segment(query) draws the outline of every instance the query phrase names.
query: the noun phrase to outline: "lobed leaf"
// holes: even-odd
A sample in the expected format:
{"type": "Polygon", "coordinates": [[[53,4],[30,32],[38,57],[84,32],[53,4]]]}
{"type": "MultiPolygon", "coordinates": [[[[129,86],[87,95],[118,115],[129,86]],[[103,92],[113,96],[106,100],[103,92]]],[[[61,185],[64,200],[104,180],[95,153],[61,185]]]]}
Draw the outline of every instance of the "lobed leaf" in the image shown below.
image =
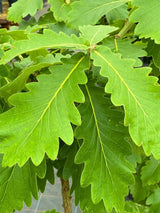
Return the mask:
{"type": "Polygon", "coordinates": [[[13,4],[12,3],[12,7],[9,8],[8,19],[8,20],[13,21],[16,23],[21,21],[22,17],[24,17],[28,15],[29,13],[32,17],[36,13],[38,9],[42,9],[43,7],[43,0],[33,0],[35,1],[27,0],[19,0],[13,4]]]}
{"type": "Polygon", "coordinates": [[[137,9],[133,11],[133,12],[130,17],[130,21],[135,23],[138,22],[138,23],[135,29],[135,34],[139,35],[139,38],[144,38],[142,37],[154,39],[157,44],[160,44],[160,35],[159,37],[160,31],[160,24],[159,26],[160,19],[160,15],[159,17],[160,11],[160,1],[158,0],[151,0],[153,1],[147,0],[132,0],[132,3],[134,7],[137,7],[137,9]]]}
{"type": "Polygon", "coordinates": [[[38,59],[39,63],[36,63],[22,70],[22,71],[18,76],[18,77],[11,82],[12,83],[7,84],[0,88],[0,96],[6,98],[4,99],[8,99],[8,97],[17,92],[20,92],[24,87],[28,78],[30,75],[31,74],[38,70],[42,70],[40,69],[50,66],[59,62],[60,62],[60,58],[59,57],[55,57],[54,59],[53,55],[49,54],[45,57],[43,57],[39,56],[38,59]]]}
{"type": "Polygon", "coordinates": [[[28,52],[34,51],[35,50],[39,50],[43,48],[68,48],[75,49],[73,48],[82,49],[88,49],[89,42],[85,40],[85,39],[77,37],[74,35],[69,36],[61,32],[58,34],[54,32],[51,30],[44,30],[44,34],[29,34],[28,37],[29,40],[23,40],[15,42],[14,47],[14,48],[6,52],[2,58],[0,62],[0,64],[9,62],[12,59],[18,55],[28,52]]]}
{"type": "Polygon", "coordinates": [[[0,115],[0,153],[4,153],[3,166],[11,166],[17,163],[22,167],[30,157],[35,165],[39,165],[44,157],[45,152],[51,160],[56,160],[59,144],[59,137],[67,144],[72,144],[73,140],[73,132],[71,124],[80,125],[81,121],[80,115],[73,102],[79,103],[84,102],[84,98],[83,94],[77,84],[85,84],[87,80],[83,71],[89,67],[88,58],[80,54],[77,55],[74,55],[72,59],[64,59],[64,65],[56,65],[50,68],[51,75],[42,75],[38,76],[38,82],[31,83],[26,85],[29,91],[30,92],[15,94],[8,99],[13,108],[6,112],[0,115]]]}
{"type": "Polygon", "coordinates": [[[132,43],[135,40],[121,39],[116,39],[116,42],[114,38],[109,37],[109,38],[104,39],[103,44],[103,46],[106,46],[110,48],[113,52],[120,53],[122,56],[122,58],[130,59],[134,59],[135,61],[134,67],[142,66],[142,61],[138,58],[146,56],[146,51],[142,49],[145,47],[143,44],[139,45],[132,43]]]}
{"type": "Polygon", "coordinates": [[[7,167],[5,168],[2,167],[2,155],[0,155],[0,213],[12,213],[14,209],[21,210],[23,206],[23,201],[25,202],[27,206],[30,206],[32,202],[32,195],[37,199],[39,198],[38,197],[37,176],[43,178],[45,174],[46,170],[45,161],[42,162],[40,166],[36,167],[29,161],[21,168],[16,165],[10,168],[7,167]]]}
{"type": "Polygon", "coordinates": [[[111,212],[114,207],[116,211],[122,211],[124,206],[124,198],[128,193],[128,185],[133,183],[133,177],[131,173],[134,171],[131,165],[125,160],[125,156],[131,154],[130,145],[124,139],[124,137],[127,137],[127,133],[126,129],[120,122],[122,118],[122,112],[111,109],[112,105],[109,99],[104,96],[103,88],[99,88],[92,85],[86,85],[84,91],[86,102],[79,107],[80,112],[82,116],[82,125],[76,129],[75,136],[79,139],[85,139],[81,147],[76,156],[75,163],[84,163],[84,169],[81,178],[81,183],[82,187],[86,187],[91,184],[91,194],[93,203],[96,204],[103,200],[107,212],[111,212]]]}
{"type": "Polygon", "coordinates": [[[94,64],[101,67],[101,75],[107,77],[109,81],[106,86],[105,91],[112,94],[111,99],[114,105],[119,106],[123,105],[125,112],[125,125],[129,127],[129,131],[131,136],[133,140],[138,146],[142,145],[147,156],[152,153],[156,159],[160,158],[160,135],[159,126],[160,104],[160,87],[157,82],[157,78],[152,76],[148,76],[151,68],[133,68],[134,60],[121,59],[120,55],[112,53],[111,50],[104,46],[100,46],[96,48],[98,49],[92,51],[92,57],[94,60],[94,64]]]}
{"type": "Polygon", "coordinates": [[[53,11],[55,19],[60,22],[64,21],[65,22],[67,21],[68,17],[68,13],[69,13],[71,9],[70,4],[68,4],[67,5],[66,0],[48,0],[48,1],[51,5],[51,6],[50,10],[53,11]]]}

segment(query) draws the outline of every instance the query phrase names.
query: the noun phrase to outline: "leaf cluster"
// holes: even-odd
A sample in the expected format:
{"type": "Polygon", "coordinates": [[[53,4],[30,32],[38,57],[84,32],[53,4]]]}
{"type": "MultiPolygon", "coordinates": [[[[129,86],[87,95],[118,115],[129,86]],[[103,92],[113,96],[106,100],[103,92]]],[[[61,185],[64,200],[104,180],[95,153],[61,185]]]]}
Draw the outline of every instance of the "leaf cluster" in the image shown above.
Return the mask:
{"type": "MultiPolygon", "coordinates": [[[[11,213],[15,210],[21,210],[24,202],[29,207],[32,202],[32,197],[38,200],[38,190],[44,191],[47,181],[54,185],[54,169],[57,169],[57,176],[67,180],[72,178],[72,183],[70,193],[75,195],[75,206],[79,205],[83,213],[135,213],[140,212],[157,213],[160,208],[160,119],[160,88],[159,84],[160,70],[160,17],[160,0],[87,0],[48,0],[49,9],[37,19],[36,11],[43,9],[43,0],[37,0],[19,0],[9,9],[8,20],[20,24],[16,26],[12,26],[10,30],[0,29],[0,181],[0,213],[11,213]],[[25,21],[26,15],[30,15],[30,19],[25,21]]],[[[54,209],[45,213],[57,213],[54,209]]]]}

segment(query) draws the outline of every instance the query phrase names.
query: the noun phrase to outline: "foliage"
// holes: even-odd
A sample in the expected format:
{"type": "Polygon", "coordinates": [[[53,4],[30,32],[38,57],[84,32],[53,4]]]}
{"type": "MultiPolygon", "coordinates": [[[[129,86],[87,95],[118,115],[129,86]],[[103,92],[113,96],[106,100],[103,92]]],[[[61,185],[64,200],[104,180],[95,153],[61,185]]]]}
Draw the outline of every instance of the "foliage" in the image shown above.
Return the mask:
{"type": "MultiPolygon", "coordinates": [[[[43,0],[36,0],[31,4],[29,0],[18,0],[9,10],[8,19],[20,25],[12,26],[10,30],[0,29],[0,181],[0,213],[12,213],[15,209],[20,211],[23,207],[23,203],[30,207],[33,198],[38,199],[38,190],[44,191],[47,181],[54,185],[54,168],[58,169],[57,176],[67,180],[71,178],[72,182],[70,193],[75,195],[75,206],[79,205],[83,213],[135,213],[139,212],[156,213],[160,210],[160,122],[160,88],[159,84],[160,70],[160,27],[159,23],[160,5],[159,0],[100,0],[48,0],[50,7],[47,12],[38,19],[35,15],[37,10],[41,10],[43,6],[43,0]],[[29,14],[33,16],[27,22],[23,18],[29,14]]],[[[53,209],[47,213],[57,211],[53,209]]]]}

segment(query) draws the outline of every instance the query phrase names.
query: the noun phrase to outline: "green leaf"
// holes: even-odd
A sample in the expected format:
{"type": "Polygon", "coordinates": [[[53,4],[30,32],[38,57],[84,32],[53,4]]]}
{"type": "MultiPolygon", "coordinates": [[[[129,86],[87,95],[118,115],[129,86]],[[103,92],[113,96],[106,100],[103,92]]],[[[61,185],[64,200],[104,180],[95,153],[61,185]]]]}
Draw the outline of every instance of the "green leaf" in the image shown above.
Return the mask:
{"type": "Polygon", "coordinates": [[[156,189],[155,189],[151,195],[147,198],[146,203],[147,205],[151,205],[149,213],[154,213],[159,212],[160,206],[160,189],[158,188],[156,189]]]}
{"type": "Polygon", "coordinates": [[[30,0],[19,0],[13,4],[12,3],[12,7],[9,8],[8,19],[8,20],[13,21],[16,23],[17,22],[19,23],[21,21],[22,17],[24,17],[28,15],[29,13],[32,17],[36,13],[38,9],[42,9],[43,5],[43,0],[36,0],[32,1],[32,4],[30,0]]]}
{"type": "Polygon", "coordinates": [[[154,41],[150,41],[149,40],[148,45],[146,49],[147,53],[148,51],[148,56],[152,56],[154,64],[156,64],[154,65],[160,69],[160,59],[159,61],[160,55],[160,45],[159,44],[155,44],[154,41]]]}
{"type": "Polygon", "coordinates": [[[75,134],[76,138],[80,139],[84,138],[83,144],[76,156],[76,163],[83,163],[85,164],[83,172],[81,178],[81,183],[82,187],[86,187],[91,184],[91,192],[93,203],[96,204],[103,200],[106,209],[109,213],[114,208],[118,211],[122,211],[124,206],[124,196],[128,194],[128,185],[133,183],[133,177],[131,173],[134,171],[131,165],[125,160],[125,156],[131,154],[130,145],[124,139],[124,137],[127,137],[127,133],[126,129],[120,122],[122,119],[122,115],[120,111],[111,109],[112,105],[109,99],[104,96],[103,88],[99,88],[93,85],[86,85],[84,91],[86,99],[86,102],[79,107],[80,112],[82,116],[82,125],[76,129],[75,134]]]}
{"type": "Polygon", "coordinates": [[[47,165],[45,177],[41,178],[37,177],[37,181],[38,187],[41,191],[43,193],[45,190],[46,185],[47,181],[51,184],[54,185],[55,182],[54,171],[52,163],[53,162],[49,159],[46,160],[46,165],[47,165]]]}
{"type": "Polygon", "coordinates": [[[106,14],[107,20],[109,23],[110,24],[114,24],[115,21],[120,20],[126,20],[128,17],[129,11],[128,13],[127,6],[128,8],[127,4],[125,4],[121,6],[112,10],[106,14]]]}
{"type": "Polygon", "coordinates": [[[21,210],[23,206],[23,201],[25,202],[27,206],[30,206],[32,202],[32,194],[37,200],[38,198],[37,177],[38,176],[43,178],[45,174],[46,170],[45,161],[43,161],[41,165],[38,167],[36,167],[29,161],[21,168],[16,165],[10,168],[3,168],[2,165],[2,154],[0,157],[0,213],[12,213],[14,209],[21,210]]]}
{"type": "Polygon", "coordinates": [[[160,163],[157,159],[156,161],[152,156],[150,159],[150,160],[147,161],[146,165],[142,168],[141,175],[141,179],[143,183],[143,185],[153,185],[159,182],[160,180],[160,163]]]}
{"type": "Polygon", "coordinates": [[[97,22],[102,16],[106,14],[110,11],[126,3],[129,0],[119,0],[121,1],[113,0],[100,0],[102,1],[96,0],[87,0],[89,1],[83,0],[79,0],[81,1],[76,1],[71,4],[71,7],[72,9],[69,15],[69,19],[68,24],[72,26],[74,28],[78,28],[78,26],[88,25],[92,25],[97,23],[97,22]]]}
{"type": "Polygon", "coordinates": [[[112,93],[111,99],[114,105],[118,106],[123,105],[125,112],[125,125],[129,127],[129,131],[131,136],[133,140],[138,146],[142,145],[147,156],[153,153],[155,158],[160,158],[160,133],[159,129],[160,101],[160,88],[157,82],[157,78],[152,76],[148,76],[151,68],[132,68],[135,61],[127,59],[121,59],[120,55],[112,53],[111,50],[106,47],[99,46],[97,49],[92,51],[92,57],[94,61],[95,66],[101,66],[101,75],[109,78],[105,90],[108,93],[112,93]]]}
{"type": "Polygon", "coordinates": [[[43,213],[60,213],[58,212],[54,209],[52,210],[48,210],[45,212],[40,212],[43,213]]]}
{"type": "Polygon", "coordinates": [[[58,22],[62,22],[63,20],[65,23],[68,17],[68,14],[71,9],[70,4],[67,4],[65,0],[48,0],[48,1],[51,5],[51,6],[50,10],[53,11],[54,15],[54,17],[58,22]]]}
{"type": "Polygon", "coordinates": [[[14,48],[8,51],[4,54],[4,56],[0,62],[0,64],[9,62],[10,60],[18,55],[35,50],[41,49],[44,48],[68,48],[75,49],[73,48],[82,49],[88,49],[89,47],[89,43],[85,39],[76,37],[77,36],[73,35],[70,37],[65,34],[61,32],[58,34],[54,32],[51,30],[44,30],[44,34],[34,34],[36,33],[30,34],[28,36],[29,40],[23,40],[15,42],[14,48]]]}
{"type": "Polygon", "coordinates": [[[135,67],[142,66],[142,61],[138,58],[146,56],[146,51],[143,50],[143,49],[145,46],[143,44],[139,45],[136,43],[131,43],[135,40],[123,39],[116,39],[116,42],[114,38],[107,38],[103,41],[103,45],[108,47],[112,49],[113,52],[119,53],[121,54],[123,58],[130,59],[135,59],[136,61],[134,65],[135,67]]]}
{"type": "Polygon", "coordinates": [[[0,88],[0,96],[6,98],[4,99],[8,99],[9,96],[17,92],[19,92],[23,89],[25,85],[27,80],[31,73],[33,73],[38,70],[41,70],[42,68],[50,66],[59,62],[61,62],[60,61],[59,57],[55,57],[54,59],[53,55],[49,54],[45,57],[46,58],[40,56],[36,59],[39,60],[36,62],[39,62],[23,69],[21,73],[19,74],[17,78],[10,83],[0,88]]]}
{"type": "Polygon", "coordinates": [[[113,32],[119,28],[117,28],[112,26],[98,25],[94,26],[88,25],[84,25],[86,26],[83,26],[79,28],[82,34],[82,38],[83,37],[89,41],[90,43],[90,47],[92,44],[96,44],[98,43],[105,38],[109,36],[109,33],[113,32]]]}
{"type": "Polygon", "coordinates": [[[81,187],[80,183],[80,179],[83,168],[83,167],[82,163],[81,165],[75,165],[73,170],[72,168],[72,183],[71,192],[74,191],[75,199],[75,204],[77,207],[78,203],[80,207],[83,212],[84,213],[106,213],[105,208],[102,200],[100,203],[95,204],[92,202],[91,195],[91,188],[90,186],[83,188],[85,187],[81,187]]]}
{"type": "Polygon", "coordinates": [[[148,213],[149,213],[149,208],[145,206],[139,204],[131,201],[127,201],[125,204],[125,209],[124,213],[145,213],[143,212],[148,213]]]}
{"type": "Polygon", "coordinates": [[[134,202],[140,203],[141,202],[142,204],[149,195],[153,188],[152,186],[143,186],[142,180],[141,179],[140,170],[138,167],[137,172],[135,175],[135,184],[130,186],[130,191],[134,200],[134,202]]]}
{"type": "Polygon", "coordinates": [[[42,75],[38,76],[38,82],[31,83],[26,85],[29,91],[30,92],[15,94],[9,98],[9,101],[14,107],[8,111],[0,115],[0,135],[1,139],[0,148],[0,153],[5,153],[3,161],[3,166],[11,166],[17,163],[22,167],[30,157],[35,165],[39,165],[44,157],[45,152],[51,160],[56,160],[59,144],[59,137],[67,144],[72,144],[73,140],[73,132],[71,124],[80,125],[81,121],[80,115],[73,102],[81,103],[84,102],[84,98],[83,94],[77,84],[85,84],[87,80],[84,71],[89,65],[87,56],[87,58],[81,54],[77,55],[74,55],[72,59],[63,59],[64,65],[56,65],[50,68],[51,75],[42,75]]]}
{"type": "Polygon", "coordinates": [[[156,43],[160,44],[160,35],[159,37],[160,31],[160,24],[159,26],[160,19],[160,15],[159,17],[160,11],[160,1],[158,0],[151,0],[153,1],[147,0],[132,0],[132,3],[134,7],[138,7],[139,8],[134,11],[133,12],[130,17],[130,22],[134,22],[134,23],[138,22],[138,23],[135,29],[135,34],[139,35],[139,38],[144,38],[142,37],[148,38],[150,37],[155,40],[156,43]]]}
{"type": "Polygon", "coordinates": [[[15,40],[27,39],[27,36],[25,31],[23,30],[18,30],[10,31],[4,28],[0,29],[0,36],[5,35],[9,35],[10,36],[15,40]]]}

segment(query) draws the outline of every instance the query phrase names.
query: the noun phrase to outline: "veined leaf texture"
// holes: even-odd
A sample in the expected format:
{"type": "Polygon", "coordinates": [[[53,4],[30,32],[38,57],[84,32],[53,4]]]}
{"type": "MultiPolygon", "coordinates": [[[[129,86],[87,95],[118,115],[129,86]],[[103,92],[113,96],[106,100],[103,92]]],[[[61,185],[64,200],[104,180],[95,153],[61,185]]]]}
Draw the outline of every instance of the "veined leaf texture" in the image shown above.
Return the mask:
{"type": "MultiPolygon", "coordinates": [[[[79,205],[83,213],[158,213],[160,208],[159,190],[160,174],[160,83],[160,17],[160,0],[152,0],[50,0],[46,1],[38,0],[18,0],[9,8],[8,19],[20,25],[11,26],[9,30],[0,29],[0,152],[0,213],[12,213],[14,209],[21,210],[24,202],[27,206],[31,206],[32,196],[38,200],[38,190],[44,191],[47,180],[54,185],[54,168],[58,169],[57,176],[67,180],[72,177],[71,195],[74,191],[75,205],[79,205]],[[48,6],[45,14],[39,17],[37,11],[42,9],[44,4],[48,6]],[[33,16],[28,20],[21,19],[29,14],[33,16]]],[[[59,209],[55,210],[53,205],[53,209],[45,213],[56,213],[59,209]]]]}
{"type": "Polygon", "coordinates": [[[88,57],[79,54],[70,59],[63,59],[64,65],[57,65],[50,68],[51,75],[42,75],[38,77],[38,83],[31,83],[26,85],[29,91],[30,92],[16,94],[10,97],[9,101],[14,107],[1,115],[0,124],[1,125],[0,132],[1,137],[0,152],[5,153],[4,158],[3,165],[7,165],[11,166],[17,163],[22,167],[30,157],[35,165],[39,165],[44,158],[45,152],[52,160],[56,159],[59,145],[59,137],[68,144],[73,143],[73,132],[71,124],[80,125],[81,121],[80,115],[73,102],[79,103],[84,102],[84,96],[79,87],[78,84],[85,84],[87,80],[84,70],[88,68],[88,57]],[[15,153],[14,157],[11,153],[15,153]]]}
{"type": "Polygon", "coordinates": [[[157,82],[157,78],[152,76],[149,77],[150,68],[133,68],[134,60],[121,59],[120,55],[112,53],[110,49],[103,46],[99,46],[96,50],[92,52],[92,57],[96,66],[101,66],[101,75],[108,77],[108,82],[106,86],[105,91],[112,94],[111,97],[112,102],[117,106],[123,105],[125,112],[125,125],[129,127],[129,131],[132,138],[134,142],[138,145],[142,145],[147,155],[153,154],[156,158],[160,158],[160,143],[159,118],[157,121],[157,116],[159,116],[160,96],[160,87],[157,82]]]}
{"type": "Polygon", "coordinates": [[[82,125],[76,129],[76,138],[80,139],[83,138],[84,142],[78,153],[76,157],[76,163],[84,163],[84,169],[81,178],[81,186],[86,187],[91,183],[91,193],[92,199],[94,203],[99,203],[102,199],[107,210],[110,212],[114,206],[117,211],[122,211],[124,204],[124,196],[128,194],[128,189],[127,185],[133,183],[133,178],[131,174],[134,170],[127,160],[125,160],[125,155],[130,155],[131,153],[130,146],[126,140],[125,142],[125,137],[127,137],[127,132],[125,127],[120,123],[123,118],[121,112],[111,109],[112,104],[108,98],[104,97],[104,93],[102,88],[95,88],[93,84],[85,86],[84,92],[86,99],[84,104],[80,105],[79,109],[81,113],[82,117],[82,125]]]}

